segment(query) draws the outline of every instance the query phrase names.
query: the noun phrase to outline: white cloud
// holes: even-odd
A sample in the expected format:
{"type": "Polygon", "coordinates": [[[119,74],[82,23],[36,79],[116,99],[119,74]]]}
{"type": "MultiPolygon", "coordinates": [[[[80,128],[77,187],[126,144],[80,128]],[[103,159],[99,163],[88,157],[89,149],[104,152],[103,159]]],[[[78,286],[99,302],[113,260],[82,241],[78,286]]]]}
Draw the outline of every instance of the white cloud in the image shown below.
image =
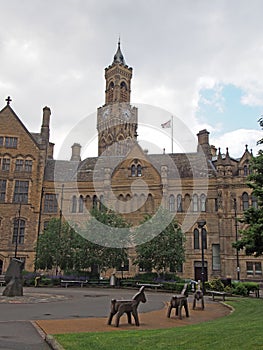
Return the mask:
{"type": "MultiPolygon", "coordinates": [[[[122,48],[127,63],[135,69],[132,84],[132,101],[158,106],[174,114],[192,128],[194,134],[204,127],[218,129],[218,125],[206,125],[196,117],[200,89],[206,87],[214,87],[220,84],[232,84],[244,90],[243,104],[262,105],[263,77],[263,24],[262,20],[263,4],[261,0],[255,0],[249,3],[245,0],[196,1],[192,0],[181,1],[168,0],[162,1],[120,0],[96,1],[66,0],[26,1],[13,0],[2,3],[0,17],[1,24],[0,43],[0,104],[5,105],[5,98],[9,95],[13,98],[12,106],[31,131],[40,129],[42,109],[46,104],[52,109],[51,136],[53,141],[62,140],[78,121],[96,111],[97,107],[104,104],[104,68],[110,64],[116,49],[118,35],[121,35],[122,48]]],[[[223,106],[219,91],[215,102],[219,108],[223,106]]],[[[96,133],[96,120],[92,120],[90,127],[96,133]]],[[[160,119],[153,122],[155,126],[164,121],[160,119]]],[[[249,144],[250,138],[242,143],[249,144]]],[[[244,133],[249,138],[250,132],[244,133]]]]}

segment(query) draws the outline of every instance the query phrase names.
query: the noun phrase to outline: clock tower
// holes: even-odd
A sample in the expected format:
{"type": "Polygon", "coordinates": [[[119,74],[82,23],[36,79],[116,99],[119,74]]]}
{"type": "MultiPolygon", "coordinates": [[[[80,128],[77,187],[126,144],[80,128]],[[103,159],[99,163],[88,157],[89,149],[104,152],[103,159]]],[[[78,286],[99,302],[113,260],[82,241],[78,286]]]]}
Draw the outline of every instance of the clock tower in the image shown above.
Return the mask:
{"type": "Polygon", "coordinates": [[[98,144],[98,155],[126,155],[130,147],[129,147],[137,138],[137,128],[138,120],[137,113],[137,108],[130,105],[131,80],[132,76],[132,68],[127,65],[121,50],[119,40],[117,50],[111,65],[105,69],[106,90],[105,91],[105,103],[102,107],[98,107],[97,116],[98,144]]]}

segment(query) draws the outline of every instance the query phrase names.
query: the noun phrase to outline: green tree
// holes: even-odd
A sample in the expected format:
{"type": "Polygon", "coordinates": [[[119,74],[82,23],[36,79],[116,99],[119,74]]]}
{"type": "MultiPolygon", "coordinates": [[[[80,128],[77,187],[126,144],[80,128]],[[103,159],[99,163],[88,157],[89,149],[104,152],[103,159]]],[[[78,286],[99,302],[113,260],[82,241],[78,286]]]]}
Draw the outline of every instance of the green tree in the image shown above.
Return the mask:
{"type": "MultiPolygon", "coordinates": [[[[243,217],[240,221],[247,226],[242,230],[240,230],[241,238],[238,242],[232,244],[236,249],[245,249],[246,255],[250,255],[259,256],[263,254],[263,150],[259,150],[258,155],[252,158],[251,163],[251,168],[252,172],[248,179],[248,186],[253,189],[252,193],[257,199],[257,207],[251,207],[245,211],[243,217]]],[[[262,129],[263,127],[263,117],[258,121],[262,129]]],[[[257,142],[259,144],[263,144],[263,138],[257,142]]]]}
{"type": "MultiPolygon", "coordinates": [[[[100,271],[116,266],[122,261],[127,261],[127,251],[124,249],[120,249],[101,246],[87,239],[75,231],[73,227],[67,222],[60,222],[60,220],[55,218],[50,221],[47,227],[39,237],[37,246],[37,250],[35,262],[35,269],[53,269],[67,271],[73,270],[77,272],[88,269],[97,273],[100,271]]],[[[94,214],[101,220],[113,222],[117,225],[127,225],[112,214],[94,212],[94,214]]]]}
{"type": "MultiPolygon", "coordinates": [[[[175,219],[173,218],[168,226],[164,229],[159,234],[149,241],[137,246],[136,249],[137,256],[133,264],[138,264],[143,267],[146,271],[152,271],[154,268],[158,273],[163,272],[172,267],[176,270],[178,270],[178,267],[184,262],[185,258],[184,244],[185,242],[185,236],[181,229],[178,225],[175,219]]],[[[169,215],[165,210],[162,210],[162,217],[169,215]]],[[[145,222],[149,221],[150,217],[145,217],[145,222]]],[[[156,225],[160,224],[157,221],[156,225]]]]}

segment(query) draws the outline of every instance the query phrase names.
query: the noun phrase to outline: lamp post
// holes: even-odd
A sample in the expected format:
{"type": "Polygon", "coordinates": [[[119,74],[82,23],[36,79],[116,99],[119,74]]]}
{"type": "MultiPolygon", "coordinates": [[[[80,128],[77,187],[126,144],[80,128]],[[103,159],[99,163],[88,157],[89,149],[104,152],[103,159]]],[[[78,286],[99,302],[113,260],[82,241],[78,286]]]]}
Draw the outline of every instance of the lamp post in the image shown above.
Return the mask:
{"type": "Polygon", "coordinates": [[[206,221],[202,219],[198,221],[197,220],[198,227],[201,233],[201,260],[202,264],[201,271],[201,276],[202,288],[203,296],[205,293],[205,289],[204,285],[205,281],[204,276],[204,244],[203,229],[206,224],[206,221]]]}
{"type": "MultiPolygon", "coordinates": [[[[234,198],[234,208],[235,224],[235,233],[236,243],[238,240],[238,230],[237,213],[237,207],[236,198],[234,198]]],[[[240,278],[240,274],[239,257],[239,252],[237,247],[236,249],[236,258],[237,274],[237,279],[239,282],[240,278]]]]}

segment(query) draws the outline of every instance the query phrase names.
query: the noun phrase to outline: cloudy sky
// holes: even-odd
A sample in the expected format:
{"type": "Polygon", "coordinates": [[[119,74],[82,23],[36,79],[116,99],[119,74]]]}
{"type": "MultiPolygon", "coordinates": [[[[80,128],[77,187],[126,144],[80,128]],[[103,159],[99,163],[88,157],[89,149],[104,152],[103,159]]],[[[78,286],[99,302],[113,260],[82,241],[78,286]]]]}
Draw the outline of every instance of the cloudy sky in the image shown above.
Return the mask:
{"type": "MultiPolygon", "coordinates": [[[[171,151],[170,142],[161,136],[170,129],[161,130],[160,125],[174,116],[174,139],[180,135],[176,120],[181,120],[193,135],[205,127],[210,133],[210,142],[224,151],[227,146],[232,157],[241,157],[246,145],[256,153],[256,141],[262,137],[257,121],[263,113],[263,2],[259,0],[187,0],[183,1],[177,0],[41,0],[1,0],[0,24],[0,108],[4,107],[6,98],[9,94],[13,100],[11,106],[29,130],[35,132],[40,130],[43,106],[51,107],[51,141],[56,143],[55,156],[63,156],[60,151],[63,140],[75,130],[81,130],[82,137],[73,141],[80,142],[86,150],[90,148],[90,155],[97,151],[89,141],[96,136],[96,108],[104,104],[104,68],[111,64],[120,35],[122,50],[128,65],[133,67],[132,94],[132,103],[152,106],[147,113],[139,112],[139,136],[141,140],[152,137],[152,143],[171,151]],[[159,108],[149,114],[153,105],[159,108]]],[[[154,151],[150,144],[149,151],[154,151]]]]}

